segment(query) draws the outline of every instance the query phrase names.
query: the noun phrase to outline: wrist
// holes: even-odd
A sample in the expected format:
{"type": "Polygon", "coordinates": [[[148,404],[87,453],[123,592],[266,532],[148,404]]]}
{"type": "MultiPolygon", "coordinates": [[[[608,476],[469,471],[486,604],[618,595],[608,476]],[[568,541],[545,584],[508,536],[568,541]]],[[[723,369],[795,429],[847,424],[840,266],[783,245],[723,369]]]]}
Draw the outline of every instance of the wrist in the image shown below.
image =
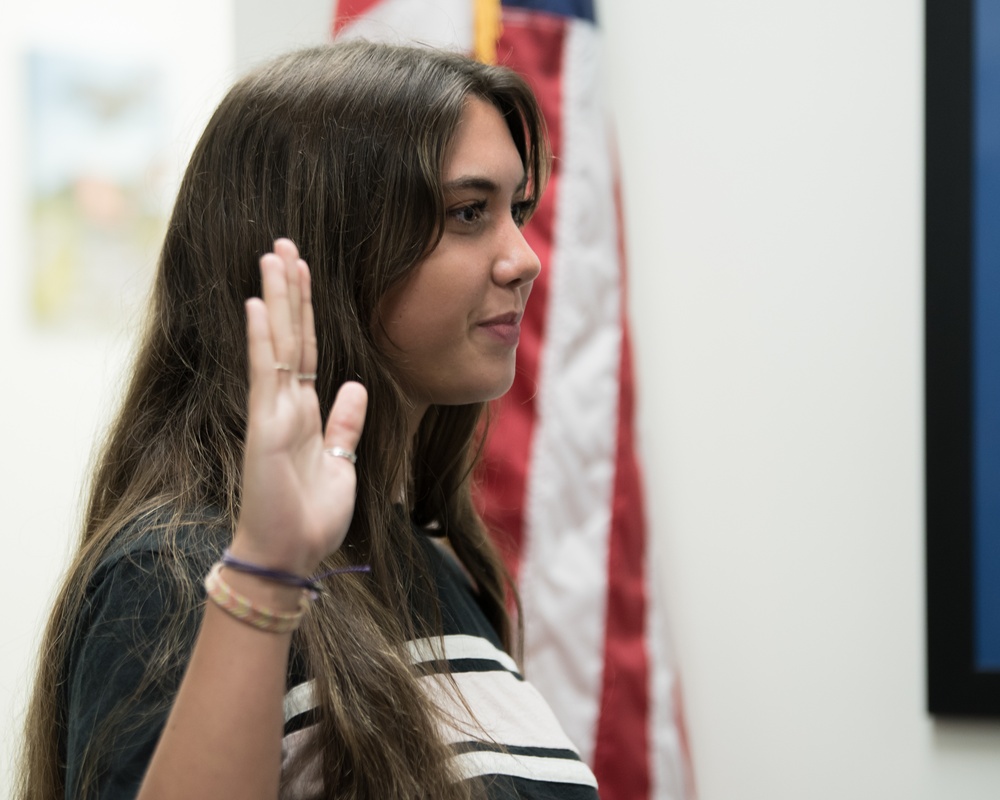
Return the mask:
{"type": "MultiPolygon", "coordinates": [[[[287,546],[278,548],[272,547],[263,548],[256,545],[251,538],[238,529],[227,551],[235,559],[255,566],[262,570],[283,573],[305,579],[314,573],[322,559],[303,552],[296,552],[287,546]]],[[[230,568],[228,573],[232,574],[235,570],[230,568]]]]}

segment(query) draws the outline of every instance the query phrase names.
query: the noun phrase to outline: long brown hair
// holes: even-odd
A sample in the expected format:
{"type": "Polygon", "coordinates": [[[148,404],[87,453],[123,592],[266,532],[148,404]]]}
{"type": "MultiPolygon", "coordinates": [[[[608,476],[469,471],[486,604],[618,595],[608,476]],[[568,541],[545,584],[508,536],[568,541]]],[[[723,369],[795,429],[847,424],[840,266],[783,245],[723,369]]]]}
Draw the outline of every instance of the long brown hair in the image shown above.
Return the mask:
{"type": "MultiPolygon", "coordinates": [[[[153,531],[160,558],[172,574],[175,602],[185,612],[148,651],[143,689],[180,673],[201,599],[185,537],[193,524],[217,549],[230,537],[238,517],[248,389],[243,301],[260,293],[258,259],[278,236],[293,238],[312,271],[320,366],[317,387],[324,419],[338,387],[349,378],[365,383],[371,401],[359,448],[357,505],[348,538],[329,564],[371,563],[371,575],[327,582],[331,597],[310,614],[292,644],[315,683],[320,712],[314,750],[327,794],[347,798],[467,797],[472,788],[449,774],[434,719],[400,647],[410,637],[436,634],[433,615],[408,615],[400,599],[434,586],[411,523],[439,525],[478,584],[487,614],[508,649],[514,639],[506,608],[508,580],[471,500],[471,477],[483,406],[431,407],[409,449],[405,421],[406,401],[377,335],[379,300],[409,273],[441,235],[444,213],[441,179],[445,155],[469,96],[485,99],[503,114],[529,177],[529,200],[537,201],[547,176],[548,154],[542,115],[525,81],[509,71],[438,51],[354,42],[299,51],[273,62],[236,83],[209,122],[186,171],[162,249],[148,323],[124,399],[95,469],[80,545],[49,622],[28,718],[18,798],[48,800],[64,795],[67,712],[63,692],[68,648],[90,579],[109,552],[153,531]],[[409,520],[393,505],[400,485],[409,485],[409,520]]],[[[126,727],[102,732],[87,751],[79,790],[91,791],[115,738],[126,727]]],[[[128,698],[106,727],[142,724],[129,716],[128,698]]]]}

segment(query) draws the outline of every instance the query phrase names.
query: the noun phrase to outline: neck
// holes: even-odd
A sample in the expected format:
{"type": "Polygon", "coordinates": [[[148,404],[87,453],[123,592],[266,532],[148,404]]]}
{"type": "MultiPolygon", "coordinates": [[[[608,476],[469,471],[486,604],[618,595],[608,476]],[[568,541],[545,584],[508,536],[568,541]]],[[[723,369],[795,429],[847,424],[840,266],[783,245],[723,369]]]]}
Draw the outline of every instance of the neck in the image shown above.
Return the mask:
{"type": "Polygon", "coordinates": [[[407,414],[407,434],[408,450],[412,451],[413,443],[422,420],[429,406],[427,403],[420,403],[409,408],[407,414]]]}

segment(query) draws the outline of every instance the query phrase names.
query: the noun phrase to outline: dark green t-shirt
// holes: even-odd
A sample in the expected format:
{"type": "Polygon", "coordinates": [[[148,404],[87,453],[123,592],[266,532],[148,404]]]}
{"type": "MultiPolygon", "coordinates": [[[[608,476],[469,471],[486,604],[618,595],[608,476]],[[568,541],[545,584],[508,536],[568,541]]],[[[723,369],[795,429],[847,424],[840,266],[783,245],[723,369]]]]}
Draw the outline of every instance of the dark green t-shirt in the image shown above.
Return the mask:
{"type": "Polygon", "coordinates": [[[166,719],[200,623],[200,607],[181,602],[174,570],[184,570],[197,588],[197,603],[204,597],[199,583],[221,552],[221,536],[217,528],[190,525],[177,532],[177,543],[185,555],[181,563],[165,553],[158,531],[126,536],[101,562],[88,583],[85,601],[71,637],[63,701],[66,712],[66,799],[80,797],[81,781],[97,784],[101,800],[117,800],[135,796],[166,719]],[[172,655],[172,668],[166,671],[146,669],[151,662],[172,655]],[[104,754],[104,763],[86,758],[89,749],[104,754]],[[150,684],[150,674],[164,675],[158,683],[150,684]],[[95,774],[85,775],[83,764],[91,764],[95,774]],[[181,645],[169,648],[170,641],[181,645]]]}
{"type": "MultiPolygon", "coordinates": [[[[218,557],[229,534],[211,526],[192,525],[180,531],[174,551],[162,547],[157,531],[124,537],[130,544],[118,546],[104,558],[88,584],[86,601],[71,640],[65,684],[67,799],[80,797],[81,767],[96,735],[111,746],[97,748],[107,757],[93,766],[99,800],[130,800],[135,797],[167,717],[203,614],[201,580],[218,557]],[[176,595],[176,570],[182,570],[198,587],[197,594],[186,604],[176,595]],[[175,658],[170,670],[147,670],[147,665],[169,653],[175,658]],[[165,674],[157,684],[149,684],[149,674],[165,674]],[[168,552],[184,553],[180,564],[168,552]]],[[[596,800],[596,781],[542,699],[506,652],[478,604],[475,592],[453,558],[418,533],[435,578],[443,630],[441,639],[409,642],[410,657],[421,683],[432,682],[445,671],[461,690],[465,702],[449,710],[459,721],[468,712],[485,733],[471,736],[471,722],[447,734],[457,775],[485,780],[491,800],[596,800]]],[[[283,751],[288,762],[312,731],[317,706],[300,659],[293,654],[286,690],[283,751]]]]}

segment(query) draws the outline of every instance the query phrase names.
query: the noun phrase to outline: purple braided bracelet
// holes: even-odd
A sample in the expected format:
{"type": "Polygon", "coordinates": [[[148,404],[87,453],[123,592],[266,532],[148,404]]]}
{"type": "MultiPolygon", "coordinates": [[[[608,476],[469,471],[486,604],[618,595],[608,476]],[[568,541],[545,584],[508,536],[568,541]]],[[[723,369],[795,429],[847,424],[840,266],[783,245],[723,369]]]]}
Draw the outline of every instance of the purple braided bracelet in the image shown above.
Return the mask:
{"type": "Polygon", "coordinates": [[[223,565],[234,570],[292,587],[301,588],[309,592],[312,599],[316,599],[323,589],[319,582],[325,578],[336,574],[370,572],[370,565],[354,565],[332,569],[318,575],[307,578],[291,573],[266,568],[235,558],[227,548],[223,553],[221,561],[223,565]]]}

